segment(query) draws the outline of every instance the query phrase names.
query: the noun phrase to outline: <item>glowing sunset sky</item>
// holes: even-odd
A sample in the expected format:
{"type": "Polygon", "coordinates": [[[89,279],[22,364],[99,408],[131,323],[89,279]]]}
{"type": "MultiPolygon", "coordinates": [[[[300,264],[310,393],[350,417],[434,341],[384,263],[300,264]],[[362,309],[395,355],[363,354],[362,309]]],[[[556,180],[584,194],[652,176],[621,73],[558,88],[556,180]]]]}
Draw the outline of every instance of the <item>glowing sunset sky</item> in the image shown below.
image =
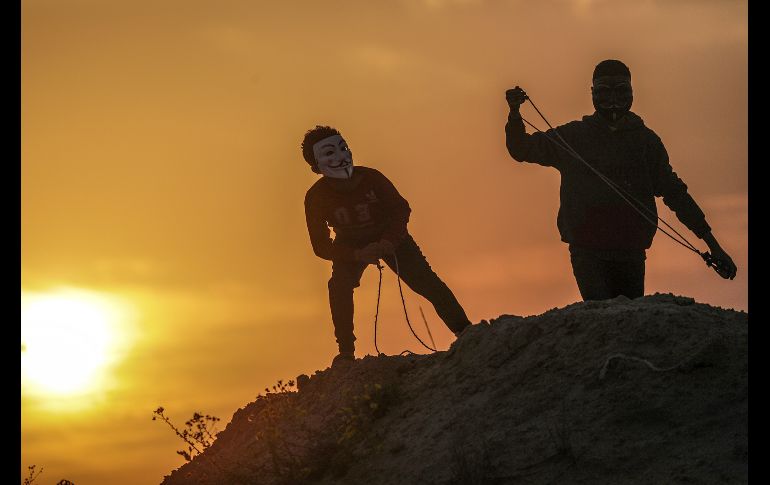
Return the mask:
{"type": "MultiPolygon", "coordinates": [[[[227,419],[267,386],[327,367],[336,351],[326,295],[330,264],[313,256],[305,225],[303,196],[315,179],[298,150],[304,132],[318,123],[336,126],[350,144],[356,164],[375,167],[389,177],[413,208],[409,229],[433,267],[455,293],[474,322],[505,314],[532,315],[579,300],[566,249],[556,229],[559,177],[555,170],[512,161],[505,148],[506,89],[520,84],[555,126],[591,113],[590,75],[599,60],[618,57],[631,68],[635,111],[664,141],[674,168],[703,209],[716,237],[736,262],[739,273],[733,282],[721,279],[697,257],[658,234],[648,255],[646,293],[674,292],[717,306],[748,310],[747,201],[747,1],[652,1],[384,0],[353,2],[210,0],[25,0],[22,4],[21,180],[22,214],[22,298],[38,298],[64,287],[100,294],[125,310],[110,324],[114,337],[95,384],[72,394],[55,394],[22,381],[22,470],[33,463],[46,469],[36,483],[48,484],[65,477],[79,485],[157,483],[183,460],[175,453],[182,443],[150,415],[161,404],[180,425],[196,410],[227,419]]],[[[406,328],[393,272],[384,271],[380,349],[389,354],[420,349],[406,328]]],[[[377,285],[377,269],[369,268],[356,295],[357,356],[373,354],[372,327],[377,285]]],[[[405,297],[413,316],[424,308],[437,344],[444,350],[454,339],[427,303],[408,290],[405,297]]],[[[680,229],[677,218],[658,200],[661,215],[680,229]]],[[[523,106],[523,116],[543,127],[530,105],[523,106]]],[[[707,246],[685,229],[684,234],[702,250],[707,246]]]]}

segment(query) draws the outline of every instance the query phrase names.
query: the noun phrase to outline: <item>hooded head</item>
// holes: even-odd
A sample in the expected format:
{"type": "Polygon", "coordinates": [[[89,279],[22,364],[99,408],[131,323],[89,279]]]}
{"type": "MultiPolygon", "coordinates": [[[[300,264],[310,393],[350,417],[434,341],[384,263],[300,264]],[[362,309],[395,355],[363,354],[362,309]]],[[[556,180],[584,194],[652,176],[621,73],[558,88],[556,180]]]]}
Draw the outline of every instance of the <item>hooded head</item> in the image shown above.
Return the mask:
{"type": "Polygon", "coordinates": [[[348,179],[353,175],[353,163],[352,154],[346,142],[338,130],[329,126],[317,125],[315,128],[306,132],[301,147],[304,158],[314,172],[331,178],[348,179]]]}
{"type": "Polygon", "coordinates": [[[608,121],[613,124],[625,116],[630,110],[633,100],[630,71],[626,65],[618,60],[609,59],[601,62],[594,69],[591,91],[593,104],[598,114],[608,121]]]}

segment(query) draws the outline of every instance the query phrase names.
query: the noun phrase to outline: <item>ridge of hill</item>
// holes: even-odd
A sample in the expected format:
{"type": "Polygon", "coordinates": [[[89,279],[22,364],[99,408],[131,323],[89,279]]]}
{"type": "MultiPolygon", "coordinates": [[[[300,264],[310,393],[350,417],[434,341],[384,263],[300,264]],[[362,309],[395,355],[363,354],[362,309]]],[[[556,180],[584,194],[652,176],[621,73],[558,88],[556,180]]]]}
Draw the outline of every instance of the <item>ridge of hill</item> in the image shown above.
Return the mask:
{"type": "Polygon", "coordinates": [[[632,300],[623,297],[602,301],[580,302],[530,317],[506,315],[468,327],[448,350],[428,355],[370,356],[298,378],[298,392],[282,386],[238,410],[210,448],[166,477],[161,485],[196,484],[431,484],[442,485],[566,483],[745,483],[748,479],[748,313],[715,307],[672,294],[656,294],[632,300]]]}

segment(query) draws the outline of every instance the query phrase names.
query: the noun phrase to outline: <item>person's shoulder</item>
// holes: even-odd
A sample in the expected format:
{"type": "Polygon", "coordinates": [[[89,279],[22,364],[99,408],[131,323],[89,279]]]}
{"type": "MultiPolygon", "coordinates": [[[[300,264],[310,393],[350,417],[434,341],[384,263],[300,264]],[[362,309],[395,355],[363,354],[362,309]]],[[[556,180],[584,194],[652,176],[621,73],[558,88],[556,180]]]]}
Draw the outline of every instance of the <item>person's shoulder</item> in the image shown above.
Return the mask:
{"type": "Polygon", "coordinates": [[[647,125],[642,117],[633,111],[629,111],[624,118],[622,128],[626,130],[641,130],[644,134],[650,135],[657,136],[653,130],[647,125]]]}
{"type": "Polygon", "coordinates": [[[354,170],[358,170],[363,176],[369,179],[377,180],[386,179],[387,181],[387,177],[383,173],[376,169],[371,167],[356,165],[354,170]]]}
{"type": "Polygon", "coordinates": [[[381,175],[381,172],[374,168],[362,165],[355,165],[354,171],[355,170],[357,170],[364,174],[370,174],[381,175]]]}
{"type": "Polygon", "coordinates": [[[581,119],[577,120],[573,120],[566,123],[560,126],[559,128],[564,128],[571,129],[585,125],[586,123],[585,119],[581,119]]]}
{"type": "Polygon", "coordinates": [[[650,128],[644,125],[643,129],[647,137],[651,142],[658,143],[662,145],[663,143],[660,137],[655,131],[650,128]]]}
{"type": "Polygon", "coordinates": [[[560,132],[573,132],[586,129],[589,125],[590,126],[592,121],[589,116],[583,116],[582,119],[573,120],[558,126],[556,129],[560,132]]]}
{"type": "Polygon", "coordinates": [[[581,119],[572,121],[573,122],[567,123],[575,127],[588,128],[602,128],[606,127],[606,123],[595,110],[592,114],[583,115],[581,119]]]}
{"type": "Polygon", "coordinates": [[[323,177],[321,177],[308,189],[305,195],[305,199],[304,199],[306,206],[312,199],[316,197],[323,191],[324,185],[323,181],[323,177]]]}
{"type": "Polygon", "coordinates": [[[646,124],[640,116],[630,111],[629,115],[633,115],[635,122],[636,128],[642,131],[647,138],[649,140],[655,143],[662,143],[660,136],[651,128],[646,124]]]}
{"type": "Polygon", "coordinates": [[[586,122],[585,117],[582,117],[585,119],[577,120],[573,120],[557,126],[554,128],[550,128],[545,132],[546,136],[553,136],[554,132],[559,136],[563,136],[571,140],[588,136],[588,132],[590,129],[590,123],[586,122]]]}
{"type": "Polygon", "coordinates": [[[666,150],[665,145],[660,137],[653,129],[649,127],[639,115],[633,112],[629,112],[628,114],[630,121],[628,130],[635,130],[641,134],[641,141],[648,147],[650,147],[657,156],[668,156],[665,154],[666,150]]]}

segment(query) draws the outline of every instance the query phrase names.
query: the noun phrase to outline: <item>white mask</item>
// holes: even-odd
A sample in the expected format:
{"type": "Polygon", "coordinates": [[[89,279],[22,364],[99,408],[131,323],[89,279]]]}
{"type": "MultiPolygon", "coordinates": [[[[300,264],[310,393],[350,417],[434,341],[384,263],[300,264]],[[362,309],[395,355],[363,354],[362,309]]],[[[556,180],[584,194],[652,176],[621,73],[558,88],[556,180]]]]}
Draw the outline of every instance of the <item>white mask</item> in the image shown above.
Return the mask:
{"type": "Polygon", "coordinates": [[[333,135],[319,141],[313,145],[313,151],[315,159],[317,162],[319,172],[328,177],[342,179],[347,179],[352,176],[353,168],[352,154],[345,140],[339,135],[333,135]]]}

